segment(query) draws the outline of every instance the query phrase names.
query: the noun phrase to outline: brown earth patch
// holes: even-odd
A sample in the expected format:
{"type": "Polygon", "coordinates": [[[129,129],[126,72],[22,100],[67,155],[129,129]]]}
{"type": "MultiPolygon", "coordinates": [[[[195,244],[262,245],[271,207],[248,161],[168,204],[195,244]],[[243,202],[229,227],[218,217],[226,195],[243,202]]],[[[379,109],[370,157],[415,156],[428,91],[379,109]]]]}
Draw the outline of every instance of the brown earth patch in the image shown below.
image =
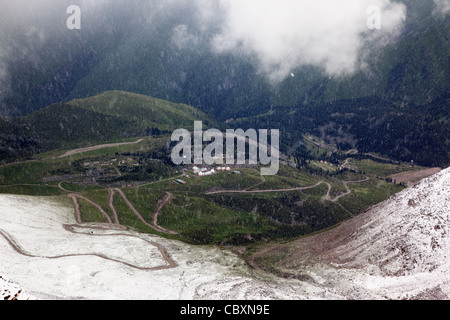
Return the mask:
{"type": "Polygon", "coordinates": [[[412,186],[421,180],[428,177],[433,175],[441,171],[442,169],[436,167],[418,171],[412,171],[395,174],[387,177],[390,178],[397,183],[403,183],[408,186],[412,186]]]}

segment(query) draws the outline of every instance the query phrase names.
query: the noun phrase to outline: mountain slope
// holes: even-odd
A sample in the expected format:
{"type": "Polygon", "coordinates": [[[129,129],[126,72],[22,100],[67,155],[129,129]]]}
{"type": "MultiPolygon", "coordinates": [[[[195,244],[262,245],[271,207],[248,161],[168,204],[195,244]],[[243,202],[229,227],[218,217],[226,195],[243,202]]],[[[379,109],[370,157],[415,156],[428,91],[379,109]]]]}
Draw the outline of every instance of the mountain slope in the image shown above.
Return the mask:
{"type": "Polygon", "coordinates": [[[30,158],[32,155],[43,151],[50,146],[44,140],[33,133],[28,123],[25,122],[23,118],[0,118],[0,162],[13,162],[19,159],[30,158]]]}
{"type": "MultiPolygon", "coordinates": [[[[271,83],[258,69],[250,58],[244,55],[223,53],[215,54],[203,48],[179,48],[170,41],[170,33],[166,29],[158,30],[159,34],[148,34],[138,31],[115,51],[112,52],[85,77],[81,81],[72,83],[73,89],[67,97],[71,99],[111,88],[136,92],[169,100],[190,104],[206,112],[218,114],[222,120],[232,117],[239,117],[264,113],[273,106],[296,106],[304,103],[317,104],[348,99],[354,99],[374,96],[399,102],[423,104],[439,97],[448,92],[450,80],[449,75],[449,39],[450,17],[438,18],[431,15],[411,17],[399,37],[383,48],[373,44],[366,55],[367,67],[347,76],[331,77],[318,67],[306,66],[292,71],[295,77],[288,77],[280,83],[271,83]]],[[[421,6],[416,3],[410,7],[421,6]]]]}
{"type": "Polygon", "coordinates": [[[55,104],[26,116],[25,120],[33,129],[38,136],[68,144],[76,142],[92,143],[100,141],[107,141],[152,134],[167,133],[179,128],[193,129],[194,120],[203,121],[208,127],[216,122],[209,117],[191,106],[176,104],[170,102],[132,93],[117,91],[109,91],[84,99],[70,101],[65,104],[55,104]]]}
{"type": "MultiPolygon", "coordinates": [[[[356,144],[349,146],[364,152],[375,152],[403,161],[410,161],[429,166],[444,166],[450,163],[450,152],[448,138],[448,98],[450,94],[450,15],[433,14],[434,1],[402,0],[409,6],[406,21],[399,35],[390,39],[388,43],[370,45],[362,51],[366,67],[349,75],[331,77],[318,66],[305,66],[296,70],[281,83],[272,83],[260,70],[255,58],[240,52],[212,52],[211,41],[219,31],[220,24],[206,32],[181,6],[169,16],[156,18],[151,28],[139,19],[132,19],[115,28],[95,28],[93,33],[84,27],[76,38],[62,33],[59,37],[64,45],[55,40],[43,42],[44,50],[33,49],[37,62],[12,57],[8,60],[9,82],[0,92],[0,107],[5,113],[25,115],[54,103],[64,103],[110,116],[124,116],[130,124],[110,122],[120,127],[137,127],[142,130],[157,126],[164,126],[178,122],[179,115],[169,110],[171,121],[162,112],[151,121],[139,119],[148,117],[151,108],[130,108],[109,94],[100,95],[88,102],[72,100],[94,95],[105,90],[124,90],[193,106],[220,120],[235,118],[262,117],[259,122],[244,123],[246,128],[282,128],[284,151],[296,145],[304,133],[319,135],[324,126],[329,131],[328,138],[356,144]],[[107,105],[119,104],[121,112],[109,113],[107,105]]],[[[103,116],[86,113],[93,129],[100,137],[108,134],[107,128],[97,128],[103,116]]],[[[158,104],[154,102],[145,102],[146,106],[158,104]]]]}
{"type": "Polygon", "coordinates": [[[128,92],[114,91],[107,91],[86,99],[77,100],[73,100],[67,103],[68,105],[99,113],[119,119],[133,122],[138,128],[145,129],[151,127],[157,128],[161,131],[172,131],[179,128],[193,128],[193,121],[202,121],[206,126],[219,125],[216,121],[197,109],[188,105],[180,104],[128,92]]]}
{"type": "Polygon", "coordinates": [[[229,251],[208,246],[193,246],[151,235],[138,234],[134,231],[117,229],[108,230],[95,223],[76,227],[72,203],[48,198],[2,195],[0,200],[2,224],[0,238],[0,249],[5,262],[0,265],[0,287],[11,297],[23,287],[18,299],[34,298],[104,298],[195,299],[231,299],[235,298],[275,300],[286,299],[298,300],[311,299],[448,299],[450,295],[450,264],[449,240],[450,220],[448,208],[450,200],[450,170],[448,169],[420,182],[415,188],[408,189],[363,215],[326,232],[269,249],[255,255],[254,262],[275,264],[276,272],[292,279],[282,279],[262,274],[257,270],[252,270],[229,251]],[[159,251],[151,253],[154,243],[164,247],[177,264],[177,268],[163,269],[157,272],[137,270],[133,266],[163,262],[159,251]],[[76,279],[91,279],[94,274],[101,277],[93,281],[85,281],[82,286],[72,280],[75,271],[76,279]],[[120,256],[109,248],[122,249],[120,256]],[[157,290],[148,290],[148,286],[156,286],[157,290]],[[41,273],[43,269],[48,270],[44,278],[41,273]],[[133,263],[124,266],[122,260],[133,263]],[[73,269],[74,264],[85,267],[73,269]],[[186,283],[194,289],[186,290],[186,283]],[[69,223],[73,228],[62,228],[69,223]],[[83,256],[79,253],[86,252],[90,255],[83,256]],[[216,290],[219,282],[222,290],[216,290]],[[170,281],[175,277],[181,281],[170,281]],[[167,293],[161,298],[161,292],[167,293]]]}
{"type": "Polygon", "coordinates": [[[64,147],[76,147],[87,146],[105,142],[120,141],[125,139],[150,135],[166,134],[180,128],[193,129],[194,121],[202,121],[205,126],[220,128],[221,126],[217,121],[198,110],[188,105],[178,104],[141,95],[118,91],[108,91],[88,98],[61,103],[54,104],[23,117],[11,118],[0,118],[0,136],[2,140],[0,144],[0,161],[15,161],[32,156],[35,153],[64,147]]]}
{"type": "Polygon", "coordinates": [[[374,297],[383,295],[394,298],[448,298],[450,294],[450,205],[450,169],[446,169],[431,177],[423,180],[415,186],[395,195],[389,200],[376,206],[366,213],[354,218],[331,230],[284,245],[276,246],[253,256],[253,260],[261,265],[265,261],[278,261],[269,266],[277,273],[289,277],[309,277],[309,279],[317,279],[318,274],[337,272],[343,278],[339,280],[328,280],[339,282],[340,290],[349,290],[351,286],[356,286],[368,295],[374,297]],[[321,268],[329,270],[324,272],[321,268]]]}
{"type": "MultiPolygon", "coordinates": [[[[295,106],[305,102],[317,104],[325,102],[374,96],[406,103],[424,104],[449,92],[449,39],[450,17],[433,14],[433,1],[402,0],[408,5],[407,18],[399,37],[390,40],[387,46],[369,45],[363,55],[367,63],[366,68],[348,76],[331,77],[323,72],[323,68],[307,66],[292,71],[295,77],[287,77],[283,82],[274,85],[260,72],[254,57],[239,53],[217,53],[210,50],[211,41],[220,29],[220,23],[206,33],[203,26],[181,7],[169,16],[156,18],[151,29],[146,23],[135,10],[133,18],[122,22],[119,27],[83,28],[76,38],[70,33],[61,33],[56,40],[43,41],[42,47],[33,48],[33,56],[38,62],[19,55],[17,59],[12,56],[8,62],[9,80],[0,96],[3,100],[2,113],[26,114],[51,104],[93,95],[99,92],[112,89],[135,92],[171,101],[189,104],[202,110],[220,115],[220,119],[264,113],[273,106],[295,106]],[[181,30],[187,32],[186,38],[180,45],[174,37],[181,30]]],[[[128,18],[120,12],[123,21],[128,18]]]]}

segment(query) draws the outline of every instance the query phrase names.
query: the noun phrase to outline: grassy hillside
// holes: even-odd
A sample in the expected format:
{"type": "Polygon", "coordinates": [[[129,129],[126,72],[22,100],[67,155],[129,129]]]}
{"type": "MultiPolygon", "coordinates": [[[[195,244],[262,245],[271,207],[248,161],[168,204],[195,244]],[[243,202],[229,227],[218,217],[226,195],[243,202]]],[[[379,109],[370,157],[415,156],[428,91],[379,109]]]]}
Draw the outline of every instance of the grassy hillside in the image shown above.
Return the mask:
{"type": "Polygon", "coordinates": [[[65,104],[55,104],[26,116],[25,120],[38,136],[69,146],[82,143],[91,144],[107,141],[114,141],[126,138],[156,134],[167,133],[179,128],[191,129],[195,120],[203,121],[208,126],[216,123],[211,118],[193,107],[126,92],[116,91],[108,91],[88,98],[71,101],[65,104]]]}
{"type": "MultiPolygon", "coordinates": [[[[188,14],[181,9],[173,17],[161,17],[155,28],[144,28],[133,18],[107,33],[80,34],[79,42],[71,40],[44,42],[45,49],[35,53],[43,63],[36,69],[35,62],[17,58],[10,66],[11,74],[10,92],[3,92],[3,103],[11,114],[25,114],[55,102],[64,102],[64,108],[57,104],[42,113],[32,114],[29,119],[37,129],[37,136],[66,141],[88,142],[86,137],[90,136],[96,141],[116,140],[186,126],[195,118],[207,122],[208,117],[185,105],[170,103],[144,96],[116,91],[99,92],[112,89],[130,91],[193,106],[218,119],[260,117],[257,123],[238,124],[248,128],[280,128],[284,135],[282,144],[293,149],[304,132],[321,136],[321,129],[328,131],[321,138],[340,139],[342,145],[387,155],[398,160],[412,160],[427,165],[448,165],[450,157],[448,147],[448,104],[449,88],[450,16],[432,15],[433,1],[403,0],[408,6],[408,16],[400,35],[385,46],[368,46],[365,59],[369,66],[351,75],[331,78],[320,67],[308,66],[292,71],[295,77],[288,77],[279,84],[272,83],[258,71],[258,65],[247,56],[234,52],[217,54],[201,43],[214,35],[215,29],[195,46],[176,46],[173,41],[173,29],[181,24],[189,25],[191,34],[202,33],[193,26],[188,14]],[[436,107],[443,111],[434,117],[433,111],[436,107]],[[136,21],[131,30],[124,27],[136,21]],[[89,99],[72,100],[92,95],[89,99]]],[[[17,139],[8,138],[8,144],[17,144],[17,139]]]]}
{"type": "Polygon", "coordinates": [[[2,163],[18,161],[17,159],[29,158],[34,154],[46,149],[45,143],[38,136],[33,134],[29,125],[25,122],[23,118],[0,118],[0,166],[2,163]]]}
{"type": "Polygon", "coordinates": [[[33,130],[36,135],[45,139],[54,141],[64,146],[76,145],[81,143],[88,142],[94,143],[97,142],[115,140],[129,136],[134,136],[137,132],[130,121],[107,115],[67,104],[55,104],[48,107],[28,115],[25,120],[33,130]]]}
{"type": "MultiPolygon", "coordinates": [[[[331,227],[364,211],[371,206],[402,190],[403,186],[388,181],[387,176],[393,173],[423,169],[406,163],[397,163],[371,159],[359,159],[359,155],[343,154],[344,158],[329,156],[326,163],[319,159],[329,153],[328,146],[320,147],[311,143],[312,148],[301,162],[294,156],[289,165],[283,161],[277,175],[264,177],[259,174],[259,168],[252,166],[233,166],[231,172],[218,172],[212,176],[198,177],[192,170],[191,166],[174,166],[170,159],[170,149],[167,145],[168,135],[142,137],[136,143],[110,146],[76,153],[63,157],[67,150],[56,150],[38,156],[35,160],[0,166],[0,193],[8,193],[47,196],[78,194],[82,221],[106,221],[98,209],[99,205],[111,218],[115,218],[109,202],[113,194],[112,204],[116,210],[119,223],[138,230],[197,244],[245,245],[256,242],[275,240],[287,240],[331,227]],[[136,212],[140,213],[145,221],[137,217],[136,212]],[[175,233],[164,233],[164,229],[175,233]],[[185,183],[178,183],[181,178],[185,183]],[[93,207],[92,201],[98,205],[93,207]]],[[[310,137],[314,142],[320,139],[310,137]]],[[[80,108],[91,113],[95,112],[80,108]]]]}
{"type": "Polygon", "coordinates": [[[217,125],[217,122],[199,110],[187,105],[174,103],[167,101],[128,92],[118,91],[107,91],[86,99],[77,100],[73,100],[67,103],[67,105],[80,108],[118,119],[124,120],[133,125],[135,130],[140,130],[144,131],[153,128],[162,131],[172,131],[179,128],[193,129],[193,121],[203,121],[206,126],[217,125]]]}
{"type": "Polygon", "coordinates": [[[128,141],[137,137],[154,136],[171,133],[175,129],[184,128],[192,131],[194,121],[202,121],[205,127],[221,128],[221,124],[204,113],[188,105],[174,103],[142,95],[118,91],[109,91],[87,98],[54,104],[23,117],[9,118],[0,118],[0,163],[12,162],[32,157],[34,154],[62,148],[72,148],[88,146],[109,142],[117,142],[128,141]]]}

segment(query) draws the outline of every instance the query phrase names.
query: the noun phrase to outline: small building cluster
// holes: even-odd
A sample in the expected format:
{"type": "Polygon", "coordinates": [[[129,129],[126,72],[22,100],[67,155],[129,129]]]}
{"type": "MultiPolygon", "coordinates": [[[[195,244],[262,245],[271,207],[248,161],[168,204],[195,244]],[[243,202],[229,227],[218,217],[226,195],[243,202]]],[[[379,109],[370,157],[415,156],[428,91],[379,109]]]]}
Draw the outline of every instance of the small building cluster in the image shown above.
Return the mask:
{"type": "Polygon", "coordinates": [[[196,166],[195,165],[192,169],[193,173],[198,175],[200,177],[209,176],[214,174],[218,172],[219,171],[231,171],[231,168],[229,167],[219,167],[211,169],[205,168],[200,168],[196,166]]]}
{"type": "Polygon", "coordinates": [[[229,167],[217,167],[216,170],[219,171],[231,171],[231,168],[229,167]]]}
{"type": "Polygon", "coordinates": [[[201,172],[198,173],[198,174],[200,177],[205,176],[209,176],[214,174],[217,172],[214,169],[210,169],[212,170],[201,172]]]}
{"type": "Polygon", "coordinates": [[[334,164],[328,162],[323,160],[321,160],[320,163],[322,164],[326,164],[332,166],[334,166],[334,164]]]}

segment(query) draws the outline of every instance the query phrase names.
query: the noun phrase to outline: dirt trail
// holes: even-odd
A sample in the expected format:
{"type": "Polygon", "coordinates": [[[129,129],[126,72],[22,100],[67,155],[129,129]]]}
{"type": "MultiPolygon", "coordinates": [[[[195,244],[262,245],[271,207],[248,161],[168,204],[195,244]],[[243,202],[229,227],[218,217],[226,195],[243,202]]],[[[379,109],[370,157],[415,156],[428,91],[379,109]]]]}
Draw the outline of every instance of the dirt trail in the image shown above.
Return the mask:
{"type": "Polygon", "coordinates": [[[75,192],[65,189],[62,185],[63,182],[64,184],[64,181],[63,181],[59,182],[59,183],[57,187],[61,190],[65,192],[74,193],[75,193],[75,192]]]}
{"type": "Polygon", "coordinates": [[[326,183],[328,187],[328,191],[326,195],[322,198],[325,200],[327,200],[336,203],[339,199],[348,195],[352,193],[352,192],[348,185],[350,183],[360,183],[365,182],[370,180],[370,178],[369,177],[365,177],[367,178],[361,180],[355,181],[344,181],[342,182],[346,189],[346,192],[339,195],[334,198],[331,197],[330,194],[332,187],[329,183],[326,183]]]}
{"type": "Polygon", "coordinates": [[[154,226],[162,230],[166,233],[171,234],[177,234],[176,232],[168,230],[158,225],[158,217],[160,214],[163,207],[171,200],[173,196],[171,193],[167,192],[164,198],[161,200],[157,210],[154,215],[153,218],[153,222],[154,226]]]}
{"type": "MultiPolygon", "coordinates": [[[[265,177],[262,175],[260,175],[261,179],[261,181],[252,186],[249,187],[244,190],[247,191],[255,188],[259,186],[260,185],[264,184],[266,181],[265,177]]],[[[255,171],[259,174],[259,173],[256,169],[255,171]]]]}
{"type": "Polygon", "coordinates": [[[315,141],[310,137],[305,136],[305,139],[308,141],[321,148],[330,150],[335,152],[339,150],[334,146],[326,144],[324,141],[317,142],[315,141]]]}
{"type": "MultiPolygon", "coordinates": [[[[92,230],[93,229],[110,230],[125,230],[128,228],[119,223],[118,215],[113,203],[115,191],[119,193],[129,207],[143,223],[157,231],[172,234],[177,234],[176,232],[165,229],[159,226],[154,226],[146,222],[140,214],[129,201],[122,190],[115,188],[113,189],[108,189],[108,203],[113,213],[115,223],[112,222],[109,216],[100,205],[89,199],[79,194],[73,193],[67,195],[72,199],[74,206],[77,225],[64,225],[64,228],[69,232],[94,236],[111,236],[111,234],[104,235],[76,232],[75,228],[83,229],[84,228],[92,230]],[[107,219],[108,223],[97,226],[82,226],[81,214],[78,199],[82,199],[94,205],[107,219]]],[[[97,256],[109,260],[121,263],[134,268],[142,270],[159,270],[173,268],[177,266],[177,265],[169,256],[163,246],[158,243],[142,239],[143,240],[158,248],[167,265],[150,268],[146,268],[140,267],[121,261],[97,254],[75,254],[50,257],[44,257],[46,258],[53,259],[74,256],[97,256]]],[[[17,252],[32,257],[38,257],[26,253],[14,242],[10,236],[0,230],[0,234],[4,237],[17,252]]],[[[171,199],[172,195],[168,194],[162,201],[157,212],[159,212],[166,203],[171,199]]],[[[120,233],[116,235],[135,237],[127,234],[120,233]]]]}
{"type": "MultiPolygon", "coordinates": [[[[106,148],[116,147],[118,146],[135,144],[139,143],[143,141],[143,139],[139,139],[139,140],[132,142],[117,143],[105,144],[88,147],[83,148],[79,148],[68,151],[64,154],[56,158],[61,158],[59,159],[63,158],[77,154],[101,149],[106,148]]],[[[38,161],[54,159],[56,157],[46,157],[48,158],[38,159],[34,159],[15,162],[8,163],[0,165],[0,168],[8,166],[26,163],[38,162],[38,161]]]]}
{"type": "Polygon", "coordinates": [[[116,210],[113,204],[114,194],[115,193],[114,189],[108,189],[108,204],[113,214],[114,219],[116,224],[120,224],[118,217],[117,211],[116,210]]]}
{"type": "Polygon", "coordinates": [[[397,164],[401,164],[399,163],[401,162],[397,161],[387,158],[385,158],[381,156],[376,155],[372,153],[363,153],[363,155],[367,156],[383,161],[390,163],[397,164]]]}
{"type": "Polygon", "coordinates": [[[70,194],[69,197],[73,200],[73,204],[75,209],[75,218],[77,222],[77,223],[81,224],[82,222],[81,218],[81,214],[79,204],[77,197],[74,194],[70,194]]]}
{"type": "Polygon", "coordinates": [[[133,205],[129,200],[121,189],[117,188],[108,188],[108,205],[113,215],[114,223],[111,219],[110,215],[106,213],[102,207],[97,203],[79,193],[72,192],[63,188],[60,183],[58,186],[60,189],[66,192],[71,192],[67,195],[72,199],[74,205],[75,211],[75,215],[77,223],[82,223],[80,207],[78,199],[82,199],[86,201],[96,207],[102,214],[106,218],[107,223],[111,224],[120,225],[119,215],[113,203],[114,199],[115,193],[117,193],[122,197],[126,204],[142,223],[158,232],[175,235],[180,233],[166,229],[158,225],[157,219],[160,214],[163,207],[170,201],[173,196],[171,193],[167,193],[165,197],[159,202],[159,206],[157,210],[153,216],[153,224],[148,223],[143,217],[140,213],[133,205]]]}
{"type": "Polygon", "coordinates": [[[365,179],[357,181],[344,181],[343,183],[346,189],[346,192],[337,196],[334,198],[331,197],[330,194],[332,187],[328,182],[322,181],[319,182],[314,185],[294,188],[281,189],[259,190],[248,190],[253,187],[243,190],[224,190],[207,192],[204,194],[209,195],[229,193],[248,193],[253,194],[260,193],[283,192],[298,191],[316,188],[317,187],[322,184],[326,184],[328,187],[327,193],[322,197],[322,200],[330,201],[339,205],[346,211],[351,214],[348,210],[338,203],[339,199],[348,195],[352,193],[351,189],[348,186],[349,183],[360,183],[365,182],[371,180],[368,176],[365,179]]]}
{"type": "Polygon", "coordinates": [[[227,193],[251,193],[249,194],[256,193],[263,193],[278,192],[299,191],[303,190],[312,189],[319,186],[320,184],[325,183],[324,181],[320,181],[314,185],[308,186],[291,188],[283,189],[276,189],[256,190],[247,190],[249,189],[243,190],[223,190],[207,192],[204,194],[209,195],[227,193]]]}
{"type": "MultiPolygon", "coordinates": [[[[77,217],[80,217],[81,217],[81,213],[80,214],[78,199],[81,199],[86,201],[96,207],[102,214],[105,218],[108,223],[112,224],[112,221],[110,217],[103,209],[100,205],[86,197],[85,197],[80,194],[73,193],[68,195],[71,197],[75,204],[75,200],[77,202],[76,211],[78,208],[77,217]]],[[[80,218],[80,222],[81,220],[81,218],[80,218]]]]}
{"type": "Polygon", "coordinates": [[[76,149],[68,151],[64,154],[58,157],[59,158],[63,158],[77,154],[101,149],[106,148],[116,147],[118,146],[135,144],[139,143],[143,141],[143,139],[136,140],[138,141],[133,142],[115,143],[98,145],[89,147],[81,148],[76,149]]]}
{"type": "MultiPolygon", "coordinates": [[[[139,212],[131,203],[121,189],[115,188],[114,191],[116,191],[123,199],[127,205],[138,218],[139,220],[147,226],[157,231],[168,234],[178,234],[177,232],[165,229],[160,226],[156,224],[151,224],[146,221],[139,212]]],[[[158,207],[158,211],[161,210],[163,205],[164,205],[170,200],[170,196],[166,201],[163,201],[162,205],[161,204],[159,209],[158,207]]],[[[156,213],[153,215],[156,216],[156,213]]]]}
{"type": "MultiPolygon", "coordinates": [[[[123,233],[112,234],[93,234],[80,232],[76,232],[74,228],[84,228],[93,229],[87,226],[85,227],[77,225],[64,225],[65,230],[75,234],[81,234],[91,236],[121,236],[137,238],[146,242],[156,247],[159,251],[167,264],[155,267],[140,267],[129,263],[124,261],[119,260],[100,254],[94,253],[57,255],[55,256],[46,256],[34,255],[23,250],[15,239],[10,235],[3,230],[0,229],[0,234],[9,244],[16,252],[22,255],[33,258],[57,259],[69,257],[84,256],[93,256],[123,264],[132,268],[143,270],[153,271],[173,268],[177,266],[177,265],[168,255],[164,247],[157,243],[150,241],[131,235],[123,233]]],[[[109,230],[109,228],[104,228],[105,230],[109,230]]]]}
{"type": "MultiPolygon", "coordinates": [[[[178,266],[170,257],[164,247],[159,243],[143,239],[140,237],[127,234],[123,233],[118,233],[113,236],[125,236],[140,239],[156,247],[157,247],[167,264],[162,266],[147,268],[140,267],[126,263],[121,261],[117,261],[137,269],[144,270],[153,270],[153,271],[173,268],[178,266]]],[[[68,231],[77,234],[86,234],[94,236],[111,236],[111,234],[104,234],[106,235],[98,234],[93,234],[80,232],[76,232],[75,229],[77,228],[81,229],[85,228],[89,230],[93,229],[104,230],[117,230],[109,225],[104,225],[95,227],[91,226],[69,225],[64,225],[64,228],[68,231]]],[[[116,227],[124,229],[122,230],[127,230],[127,227],[120,225],[116,227]]],[[[107,257],[106,259],[116,261],[107,257]]]]}

